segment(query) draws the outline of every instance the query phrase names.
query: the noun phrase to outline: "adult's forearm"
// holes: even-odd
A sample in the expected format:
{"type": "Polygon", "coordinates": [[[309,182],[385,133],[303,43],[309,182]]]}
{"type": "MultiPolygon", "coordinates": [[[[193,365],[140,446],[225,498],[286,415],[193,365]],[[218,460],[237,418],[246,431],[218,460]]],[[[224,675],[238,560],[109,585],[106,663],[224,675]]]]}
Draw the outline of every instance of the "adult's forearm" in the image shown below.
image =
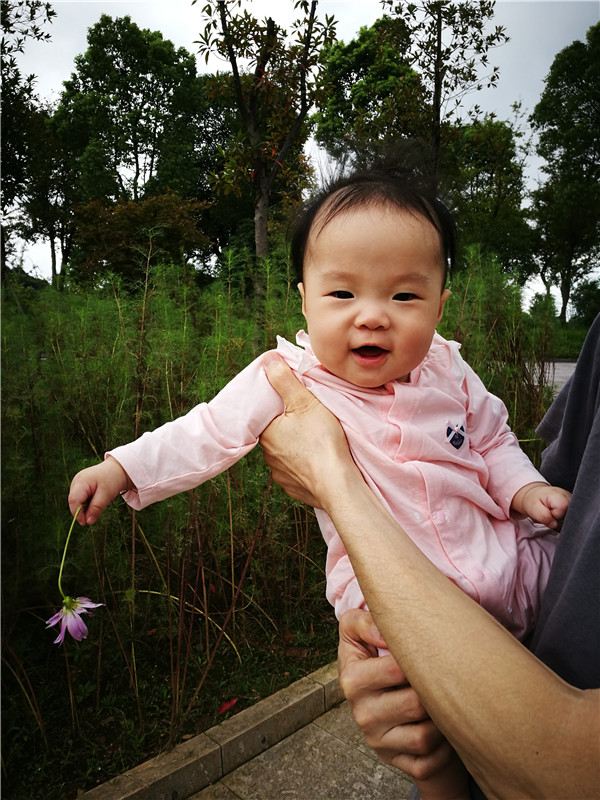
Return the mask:
{"type": "Polygon", "coordinates": [[[489,798],[600,798],[599,744],[600,738],[599,693],[574,690],[536,659],[486,612],[446,578],[422,554],[380,504],[351,463],[346,460],[327,469],[328,479],[321,498],[344,542],[370,610],[389,647],[436,724],[448,738],[489,798]]]}

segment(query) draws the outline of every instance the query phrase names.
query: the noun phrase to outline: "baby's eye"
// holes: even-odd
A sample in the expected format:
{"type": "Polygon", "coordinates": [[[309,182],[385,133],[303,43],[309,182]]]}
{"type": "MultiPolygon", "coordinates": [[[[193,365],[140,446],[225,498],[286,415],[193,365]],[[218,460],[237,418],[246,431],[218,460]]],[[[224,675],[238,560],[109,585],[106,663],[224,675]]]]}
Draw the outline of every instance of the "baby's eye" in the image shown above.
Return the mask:
{"type": "Polygon", "coordinates": [[[416,294],[406,292],[408,293],[399,293],[395,295],[393,299],[397,301],[406,302],[417,298],[416,294]]]}
{"type": "Polygon", "coordinates": [[[329,293],[329,295],[338,299],[350,299],[354,296],[351,292],[344,290],[336,290],[329,293]]]}

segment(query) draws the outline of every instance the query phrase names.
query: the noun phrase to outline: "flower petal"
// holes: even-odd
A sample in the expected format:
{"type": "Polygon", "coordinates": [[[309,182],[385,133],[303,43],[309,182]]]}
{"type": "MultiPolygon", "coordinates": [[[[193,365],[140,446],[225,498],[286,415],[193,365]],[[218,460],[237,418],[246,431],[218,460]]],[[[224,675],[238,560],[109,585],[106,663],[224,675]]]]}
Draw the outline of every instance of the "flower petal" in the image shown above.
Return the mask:
{"type": "Polygon", "coordinates": [[[63,614],[61,621],[61,625],[59,634],[53,643],[58,644],[62,643],[64,640],[67,628],[66,619],[63,614]]]}
{"type": "MultiPolygon", "coordinates": [[[[105,605],[102,603],[96,603],[92,602],[90,598],[84,597],[77,597],[75,603],[76,601],[77,606],[82,606],[83,609],[90,608],[95,608],[105,605]]],[[[77,607],[74,609],[77,610],[77,607]]]]}
{"type": "Polygon", "coordinates": [[[77,612],[70,612],[66,618],[66,622],[67,630],[75,640],[80,641],[83,639],[87,638],[88,631],[87,627],[77,612]]]}
{"type": "Polygon", "coordinates": [[[55,625],[61,620],[64,615],[64,609],[62,609],[46,621],[46,627],[50,627],[55,625]]]}

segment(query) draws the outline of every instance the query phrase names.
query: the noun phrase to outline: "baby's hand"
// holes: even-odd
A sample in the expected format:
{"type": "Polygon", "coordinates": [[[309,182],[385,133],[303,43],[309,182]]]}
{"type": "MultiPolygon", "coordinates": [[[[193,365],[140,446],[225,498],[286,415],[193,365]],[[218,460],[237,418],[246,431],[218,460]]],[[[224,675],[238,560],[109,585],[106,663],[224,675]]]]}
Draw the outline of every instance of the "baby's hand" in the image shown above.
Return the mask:
{"type": "Polygon", "coordinates": [[[543,524],[552,529],[558,529],[566,513],[571,497],[571,493],[559,487],[555,487],[544,483],[531,483],[523,487],[516,494],[511,505],[513,509],[530,517],[533,521],[543,524]]]}
{"type": "Polygon", "coordinates": [[[78,522],[82,525],[94,523],[103,511],[118,494],[133,487],[126,472],[114,458],[108,457],[105,461],[83,470],[76,474],[72,481],[68,498],[69,507],[73,516],[81,505],[82,508],[77,517],[78,522]]]}

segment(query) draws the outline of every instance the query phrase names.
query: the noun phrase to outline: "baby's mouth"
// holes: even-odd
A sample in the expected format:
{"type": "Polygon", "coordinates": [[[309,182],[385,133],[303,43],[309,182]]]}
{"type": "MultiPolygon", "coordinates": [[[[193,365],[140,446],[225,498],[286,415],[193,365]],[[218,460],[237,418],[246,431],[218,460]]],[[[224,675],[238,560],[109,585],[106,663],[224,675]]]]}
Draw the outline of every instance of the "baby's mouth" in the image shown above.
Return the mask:
{"type": "Polygon", "coordinates": [[[364,358],[375,358],[380,356],[388,352],[388,351],[381,348],[377,346],[370,345],[366,345],[361,347],[353,349],[355,353],[364,358]]]}

